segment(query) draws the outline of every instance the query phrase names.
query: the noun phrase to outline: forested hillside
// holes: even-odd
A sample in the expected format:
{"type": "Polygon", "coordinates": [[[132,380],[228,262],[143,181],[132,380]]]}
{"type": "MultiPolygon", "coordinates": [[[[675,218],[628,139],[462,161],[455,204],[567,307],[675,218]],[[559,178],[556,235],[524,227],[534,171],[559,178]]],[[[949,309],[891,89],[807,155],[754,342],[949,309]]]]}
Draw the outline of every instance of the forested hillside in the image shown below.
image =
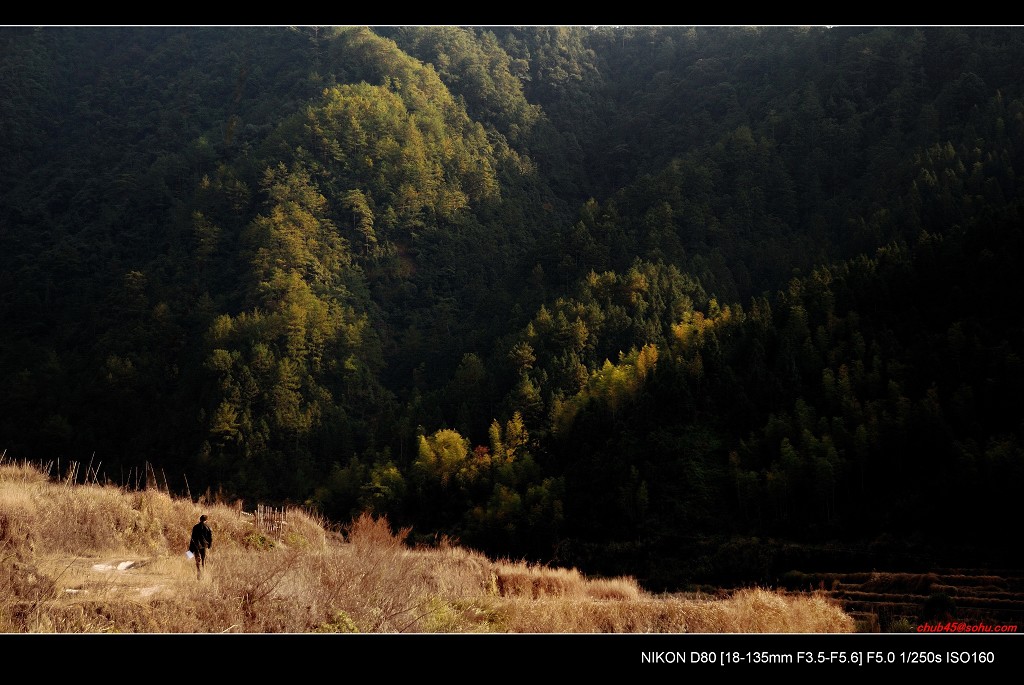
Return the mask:
{"type": "Polygon", "coordinates": [[[0,322],[0,448],[10,458],[88,464],[112,483],[155,471],[177,492],[308,506],[339,522],[366,511],[412,529],[422,541],[445,535],[491,554],[575,566],[588,573],[629,574],[657,590],[698,582],[770,582],[793,568],[958,565],[999,567],[1024,563],[1014,541],[1024,474],[1023,272],[1024,31],[1011,27],[388,27],[7,27],[0,30],[0,322]]]}

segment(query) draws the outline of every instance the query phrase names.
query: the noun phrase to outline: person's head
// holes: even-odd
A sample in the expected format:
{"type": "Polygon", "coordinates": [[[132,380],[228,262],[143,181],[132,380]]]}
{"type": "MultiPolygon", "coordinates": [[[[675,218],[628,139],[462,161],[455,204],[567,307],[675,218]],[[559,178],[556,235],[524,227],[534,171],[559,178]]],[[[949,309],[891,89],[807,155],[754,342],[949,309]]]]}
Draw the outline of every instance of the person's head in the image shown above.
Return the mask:
{"type": "Polygon", "coordinates": [[[200,516],[200,522],[205,522],[207,519],[207,515],[204,514],[200,516]]]}

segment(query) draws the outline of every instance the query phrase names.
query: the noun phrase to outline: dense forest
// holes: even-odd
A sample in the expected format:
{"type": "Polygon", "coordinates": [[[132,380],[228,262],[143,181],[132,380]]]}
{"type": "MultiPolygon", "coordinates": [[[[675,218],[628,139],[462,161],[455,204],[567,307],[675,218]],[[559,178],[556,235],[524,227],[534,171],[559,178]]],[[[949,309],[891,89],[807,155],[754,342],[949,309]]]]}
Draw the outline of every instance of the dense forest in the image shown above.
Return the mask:
{"type": "Polygon", "coordinates": [[[0,447],[8,458],[84,465],[116,484],[153,472],[175,492],[309,507],[338,522],[367,511],[412,528],[422,542],[447,535],[486,553],[637,577],[653,590],[700,582],[769,582],[792,568],[959,565],[999,567],[1024,563],[1016,537],[1024,478],[1024,272],[1024,178],[1024,30],[1010,27],[7,27],[0,30],[0,388],[0,447]]]}

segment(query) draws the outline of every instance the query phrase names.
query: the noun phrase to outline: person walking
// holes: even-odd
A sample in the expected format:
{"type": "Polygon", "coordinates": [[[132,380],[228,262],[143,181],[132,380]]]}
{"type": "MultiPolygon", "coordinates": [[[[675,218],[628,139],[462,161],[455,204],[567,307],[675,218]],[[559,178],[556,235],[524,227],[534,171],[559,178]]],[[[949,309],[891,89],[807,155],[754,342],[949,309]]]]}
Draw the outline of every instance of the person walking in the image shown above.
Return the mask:
{"type": "Polygon", "coordinates": [[[212,531],[210,527],[206,522],[208,518],[206,514],[201,515],[198,523],[192,528],[189,546],[189,551],[193,554],[196,565],[197,573],[197,579],[201,579],[202,571],[205,567],[207,551],[212,548],[212,531]]]}

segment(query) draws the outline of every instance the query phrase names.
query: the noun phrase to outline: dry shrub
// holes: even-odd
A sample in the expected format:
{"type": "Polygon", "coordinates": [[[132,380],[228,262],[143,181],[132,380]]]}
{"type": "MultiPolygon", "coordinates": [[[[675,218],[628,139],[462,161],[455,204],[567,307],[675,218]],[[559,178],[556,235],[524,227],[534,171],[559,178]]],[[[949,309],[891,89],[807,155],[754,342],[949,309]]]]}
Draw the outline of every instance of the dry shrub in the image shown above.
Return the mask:
{"type": "Polygon", "coordinates": [[[563,600],[536,600],[526,597],[510,597],[498,603],[489,604],[488,608],[492,617],[492,629],[497,632],[518,633],[531,633],[592,632],[579,629],[581,618],[575,611],[578,607],[574,602],[563,600]]]}
{"type": "Polygon", "coordinates": [[[732,613],[726,605],[724,600],[708,600],[686,600],[679,602],[678,610],[679,632],[696,633],[720,633],[741,632],[734,629],[732,613]]]}
{"type": "Polygon", "coordinates": [[[786,597],[789,612],[788,625],[790,630],[778,630],[775,632],[816,633],[848,633],[856,631],[856,621],[823,593],[813,593],[808,595],[786,597]]]}
{"type": "Polygon", "coordinates": [[[195,578],[194,565],[192,565],[187,578],[173,589],[173,593],[157,595],[150,603],[152,613],[161,627],[161,632],[176,633],[215,633],[244,632],[244,620],[238,598],[231,595],[211,579],[215,569],[202,581],[197,582],[195,578]]]}
{"type": "Polygon", "coordinates": [[[123,491],[111,486],[79,485],[74,487],[52,486],[47,494],[46,500],[39,505],[39,517],[35,526],[39,546],[47,552],[61,551],[73,554],[85,554],[123,549],[126,544],[125,537],[141,525],[142,515],[132,508],[123,491]]]}
{"type": "Polygon", "coordinates": [[[431,593],[447,599],[477,598],[482,594],[497,594],[496,575],[493,562],[483,554],[442,541],[438,547],[423,553],[425,578],[431,593]]]}
{"type": "Polygon", "coordinates": [[[145,603],[124,599],[117,601],[106,600],[98,601],[87,599],[73,599],[69,601],[53,602],[46,612],[41,614],[38,622],[30,628],[29,632],[62,633],[137,633],[160,632],[160,626],[154,619],[151,611],[145,603]]]}
{"type": "Polygon", "coordinates": [[[57,596],[57,585],[53,578],[33,564],[19,561],[0,565],[0,603],[7,603],[28,602],[33,605],[37,605],[57,596]]]}
{"type": "Polygon", "coordinates": [[[731,624],[716,632],[761,633],[841,633],[854,632],[855,626],[853,619],[821,593],[793,595],[788,595],[757,588],[740,590],[723,603],[731,624]]]}
{"type": "Polygon", "coordinates": [[[399,549],[404,551],[406,547],[405,541],[409,536],[412,528],[404,528],[395,533],[392,529],[386,517],[379,517],[366,513],[361,513],[346,529],[346,537],[348,541],[358,553],[378,548],[385,548],[393,550],[399,549]]]}
{"type": "Polygon", "coordinates": [[[9,557],[17,559],[23,559],[34,550],[34,536],[32,532],[32,523],[35,518],[34,504],[28,497],[20,493],[13,493],[13,497],[7,497],[5,492],[0,491],[0,558],[5,560],[9,557]]]}
{"type": "Polygon", "coordinates": [[[622,576],[608,579],[599,578],[586,581],[585,590],[587,596],[595,599],[610,600],[633,600],[641,598],[642,591],[633,578],[622,576]]]}
{"type": "Polygon", "coordinates": [[[686,603],[656,599],[652,597],[622,600],[597,600],[584,597],[562,597],[541,599],[512,598],[504,601],[492,609],[495,630],[514,633],[661,633],[686,632],[686,617],[693,608],[686,603]]]}
{"type": "MultiPolygon", "coordinates": [[[[176,500],[167,493],[153,489],[126,493],[130,505],[138,514],[134,527],[126,531],[122,538],[123,544],[129,548],[156,551],[167,549],[176,549],[181,545],[173,543],[179,542],[183,527],[179,512],[183,509],[181,500],[176,500]]],[[[190,531],[192,524],[188,524],[186,531],[190,531]]]]}
{"type": "Polygon", "coordinates": [[[760,589],[738,591],[725,603],[733,617],[734,628],[728,632],[762,633],[793,632],[781,629],[787,624],[788,605],[784,597],[779,594],[760,589]]]}
{"type": "Polygon", "coordinates": [[[524,597],[533,598],[533,579],[530,573],[525,570],[513,568],[502,565],[496,571],[496,588],[498,596],[509,598],[524,597]]]}
{"type": "Polygon", "coordinates": [[[26,464],[18,464],[0,460],[0,560],[6,561],[11,558],[23,561],[29,558],[35,551],[38,533],[34,530],[39,517],[39,507],[46,499],[46,493],[49,486],[45,474],[26,464]]]}
{"type": "Polygon", "coordinates": [[[280,536],[283,544],[295,547],[307,547],[311,546],[322,547],[326,544],[328,535],[329,523],[324,519],[301,508],[288,508],[286,514],[285,529],[280,536]]]}
{"type": "Polygon", "coordinates": [[[0,457],[0,484],[9,483],[13,483],[23,486],[33,484],[43,484],[48,482],[48,477],[46,473],[37,466],[26,462],[16,462],[0,457]]]}
{"type": "Polygon", "coordinates": [[[595,602],[588,605],[592,626],[588,632],[620,633],[655,632],[676,632],[673,618],[664,616],[659,602],[651,601],[628,601],[624,602],[595,602]]]}
{"type": "Polygon", "coordinates": [[[517,597],[538,599],[548,597],[572,597],[611,600],[635,599],[641,597],[642,592],[634,579],[626,577],[588,579],[575,569],[545,567],[527,564],[523,562],[513,563],[506,561],[496,565],[495,570],[497,593],[503,597],[517,597]]]}
{"type": "Polygon", "coordinates": [[[347,617],[345,624],[361,632],[419,632],[423,620],[429,616],[433,585],[429,580],[429,552],[409,550],[404,541],[409,532],[408,528],[393,533],[386,519],[363,514],[348,527],[348,544],[304,555],[301,571],[306,579],[306,585],[315,590],[315,596],[308,598],[328,625],[342,616],[347,617]]]}
{"type": "Polygon", "coordinates": [[[210,594],[233,607],[238,607],[232,623],[238,625],[241,632],[288,632],[295,629],[291,619],[287,615],[290,602],[286,602],[282,589],[289,575],[297,572],[301,551],[282,548],[274,549],[256,554],[233,548],[209,556],[204,574],[214,586],[210,594]]]}
{"type": "Polygon", "coordinates": [[[561,598],[529,602],[514,600],[507,615],[506,624],[509,631],[518,632],[597,633],[617,633],[654,632],[652,616],[643,602],[617,602],[599,601],[577,598],[561,598]]]}
{"type": "Polygon", "coordinates": [[[585,578],[575,569],[558,568],[546,569],[533,568],[533,588],[532,597],[537,598],[572,596],[585,596],[585,578]]]}
{"type": "Polygon", "coordinates": [[[570,596],[585,596],[585,580],[577,570],[573,569],[539,567],[520,562],[514,564],[510,562],[503,562],[496,567],[496,582],[499,595],[505,597],[516,597],[533,598],[570,596]]]}

